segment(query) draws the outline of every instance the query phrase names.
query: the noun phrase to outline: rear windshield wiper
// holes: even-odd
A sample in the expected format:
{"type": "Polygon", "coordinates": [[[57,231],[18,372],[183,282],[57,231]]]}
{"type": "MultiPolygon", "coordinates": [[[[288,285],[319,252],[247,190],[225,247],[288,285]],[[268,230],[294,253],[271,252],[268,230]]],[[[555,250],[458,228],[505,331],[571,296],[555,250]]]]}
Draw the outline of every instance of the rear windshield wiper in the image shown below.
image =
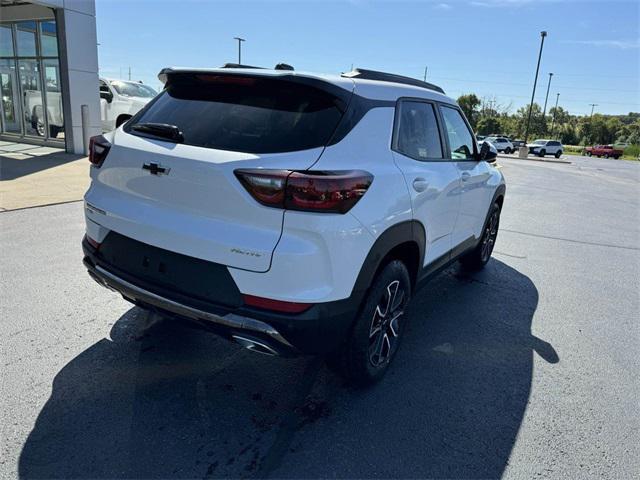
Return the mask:
{"type": "Polygon", "coordinates": [[[131,126],[131,129],[142,133],[171,140],[177,143],[181,143],[185,140],[183,134],[177,126],[169,124],[157,123],[139,123],[131,126]]]}

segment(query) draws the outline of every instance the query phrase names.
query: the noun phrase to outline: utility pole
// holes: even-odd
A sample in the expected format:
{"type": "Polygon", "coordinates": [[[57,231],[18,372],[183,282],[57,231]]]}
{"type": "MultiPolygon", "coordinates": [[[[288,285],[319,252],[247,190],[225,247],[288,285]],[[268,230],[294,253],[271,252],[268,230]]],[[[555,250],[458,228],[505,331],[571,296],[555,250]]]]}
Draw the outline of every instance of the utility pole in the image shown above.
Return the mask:
{"type": "Polygon", "coordinates": [[[129,65],[128,70],[128,79],[130,82],[131,78],[131,68],[129,65]]]}
{"type": "Polygon", "coordinates": [[[595,106],[598,106],[598,104],[588,104],[592,107],[591,110],[589,124],[589,136],[590,136],[589,140],[592,140],[594,136],[593,134],[593,130],[592,119],[594,111],[595,106]]]}
{"type": "Polygon", "coordinates": [[[554,112],[551,129],[551,136],[553,137],[554,128],[555,124],[555,121],[557,113],[558,103],[560,93],[557,93],[557,96],[555,105],[554,112]]]}
{"type": "Polygon", "coordinates": [[[553,75],[555,75],[553,73],[549,73],[549,78],[547,90],[545,100],[543,111],[543,119],[545,119],[545,126],[546,124],[546,119],[545,114],[546,116],[546,110],[548,99],[550,87],[551,80],[553,75]]]}
{"type": "Polygon", "coordinates": [[[242,64],[241,57],[241,48],[242,42],[243,42],[247,41],[243,38],[239,37],[234,37],[234,39],[238,41],[238,64],[240,65],[242,64]]]}
{"type": "Polygon", "coordinates": [[[590,124],[591,122],[594,111],[595,106],[598,106],[598,104],[589,104],[592,108],[591,107],[590,120],[590,124]]]}
{"type": "Polygon", "coordinates": [[[533,88],[531,100],[529,108],[527,121],[525,130],[524,141],[525,147],[527,142],[529,130],[532,111],[532,107],[534,100],[539,70],[545,37],[547,36],[547,32],[545,31],[540,32],[541,37],[541,41],[538,59],[536,71],[533,88]]]}
{"type": "Polygon", "coordinates": [[[423,81],[427,82],[426,81],[426,80],[428,68],[429,67],[425,66],[424,75],[423,81]]]}

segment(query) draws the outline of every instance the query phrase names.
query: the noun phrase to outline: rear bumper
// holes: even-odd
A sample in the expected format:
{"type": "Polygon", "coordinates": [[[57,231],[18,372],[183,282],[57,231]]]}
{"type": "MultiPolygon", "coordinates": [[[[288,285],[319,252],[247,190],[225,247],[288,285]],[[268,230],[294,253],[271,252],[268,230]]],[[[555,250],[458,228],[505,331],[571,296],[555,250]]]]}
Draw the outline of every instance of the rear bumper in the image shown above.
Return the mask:
{"type": "Polygon", "coordinates": [[[194,322],[204,328],[259,352],[287,356],[303,354],[323,354],[335,350],[346,337],[359,307],[361,295],[353,295],[350,299],[316,304],[302,314],[284,314],[260,310],[245,306],[233,307],[205,303],[200,299],[182,295],[178,298],[170,298],[166,290],[117,271],[111,266],[102,261],[97,250],[84,239],[82,245],[85,256],[83,262],[92,278],[101,285],[122,295],[124,299],[143,308],[154,310],[166,315],[194,322]]]}

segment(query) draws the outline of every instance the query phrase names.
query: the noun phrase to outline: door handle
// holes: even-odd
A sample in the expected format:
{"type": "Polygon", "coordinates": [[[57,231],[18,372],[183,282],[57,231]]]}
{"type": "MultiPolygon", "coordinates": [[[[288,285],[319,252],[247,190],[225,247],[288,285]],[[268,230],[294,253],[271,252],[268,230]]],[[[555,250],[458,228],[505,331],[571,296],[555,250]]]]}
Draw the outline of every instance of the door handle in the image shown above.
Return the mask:
{"type": "Polygon", "coordinates": [[[462,181],[465,182],[469,180],[470,176],[471,176],[469,172],[462,172],[461,177],[462,181]]]}
{"type": "Polygon", "coordinates": [[[414,180],[412,185],[413,185],[414,190],[418,192],[422,192],[426,190],[427,189],[429,185],[425,178],[421,178],[419,177],[414,180]]]}

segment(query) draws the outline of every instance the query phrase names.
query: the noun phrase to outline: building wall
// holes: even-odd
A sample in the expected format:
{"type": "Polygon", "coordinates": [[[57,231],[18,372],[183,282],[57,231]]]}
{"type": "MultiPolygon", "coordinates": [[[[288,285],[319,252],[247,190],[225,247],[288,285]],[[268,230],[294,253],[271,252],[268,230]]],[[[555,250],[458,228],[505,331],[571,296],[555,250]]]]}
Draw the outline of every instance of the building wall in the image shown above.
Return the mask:
{"type": "Polygon", "coordinates": [[[63,109],[65,121],[66,150],[75,153],[84,153],[85,147],[83,139],[81,105],[88,105],[89,117],[87,138],[101,133],[98,72],[97,44],[95,6],[95,0],[34,0],[32,5],[19,5],[3,7],[3,20],[19,20],[51,18],[51,11],[43,7],[53,8],[57,24],[60,55],[60,67],[63,92],[63,109]]]}

